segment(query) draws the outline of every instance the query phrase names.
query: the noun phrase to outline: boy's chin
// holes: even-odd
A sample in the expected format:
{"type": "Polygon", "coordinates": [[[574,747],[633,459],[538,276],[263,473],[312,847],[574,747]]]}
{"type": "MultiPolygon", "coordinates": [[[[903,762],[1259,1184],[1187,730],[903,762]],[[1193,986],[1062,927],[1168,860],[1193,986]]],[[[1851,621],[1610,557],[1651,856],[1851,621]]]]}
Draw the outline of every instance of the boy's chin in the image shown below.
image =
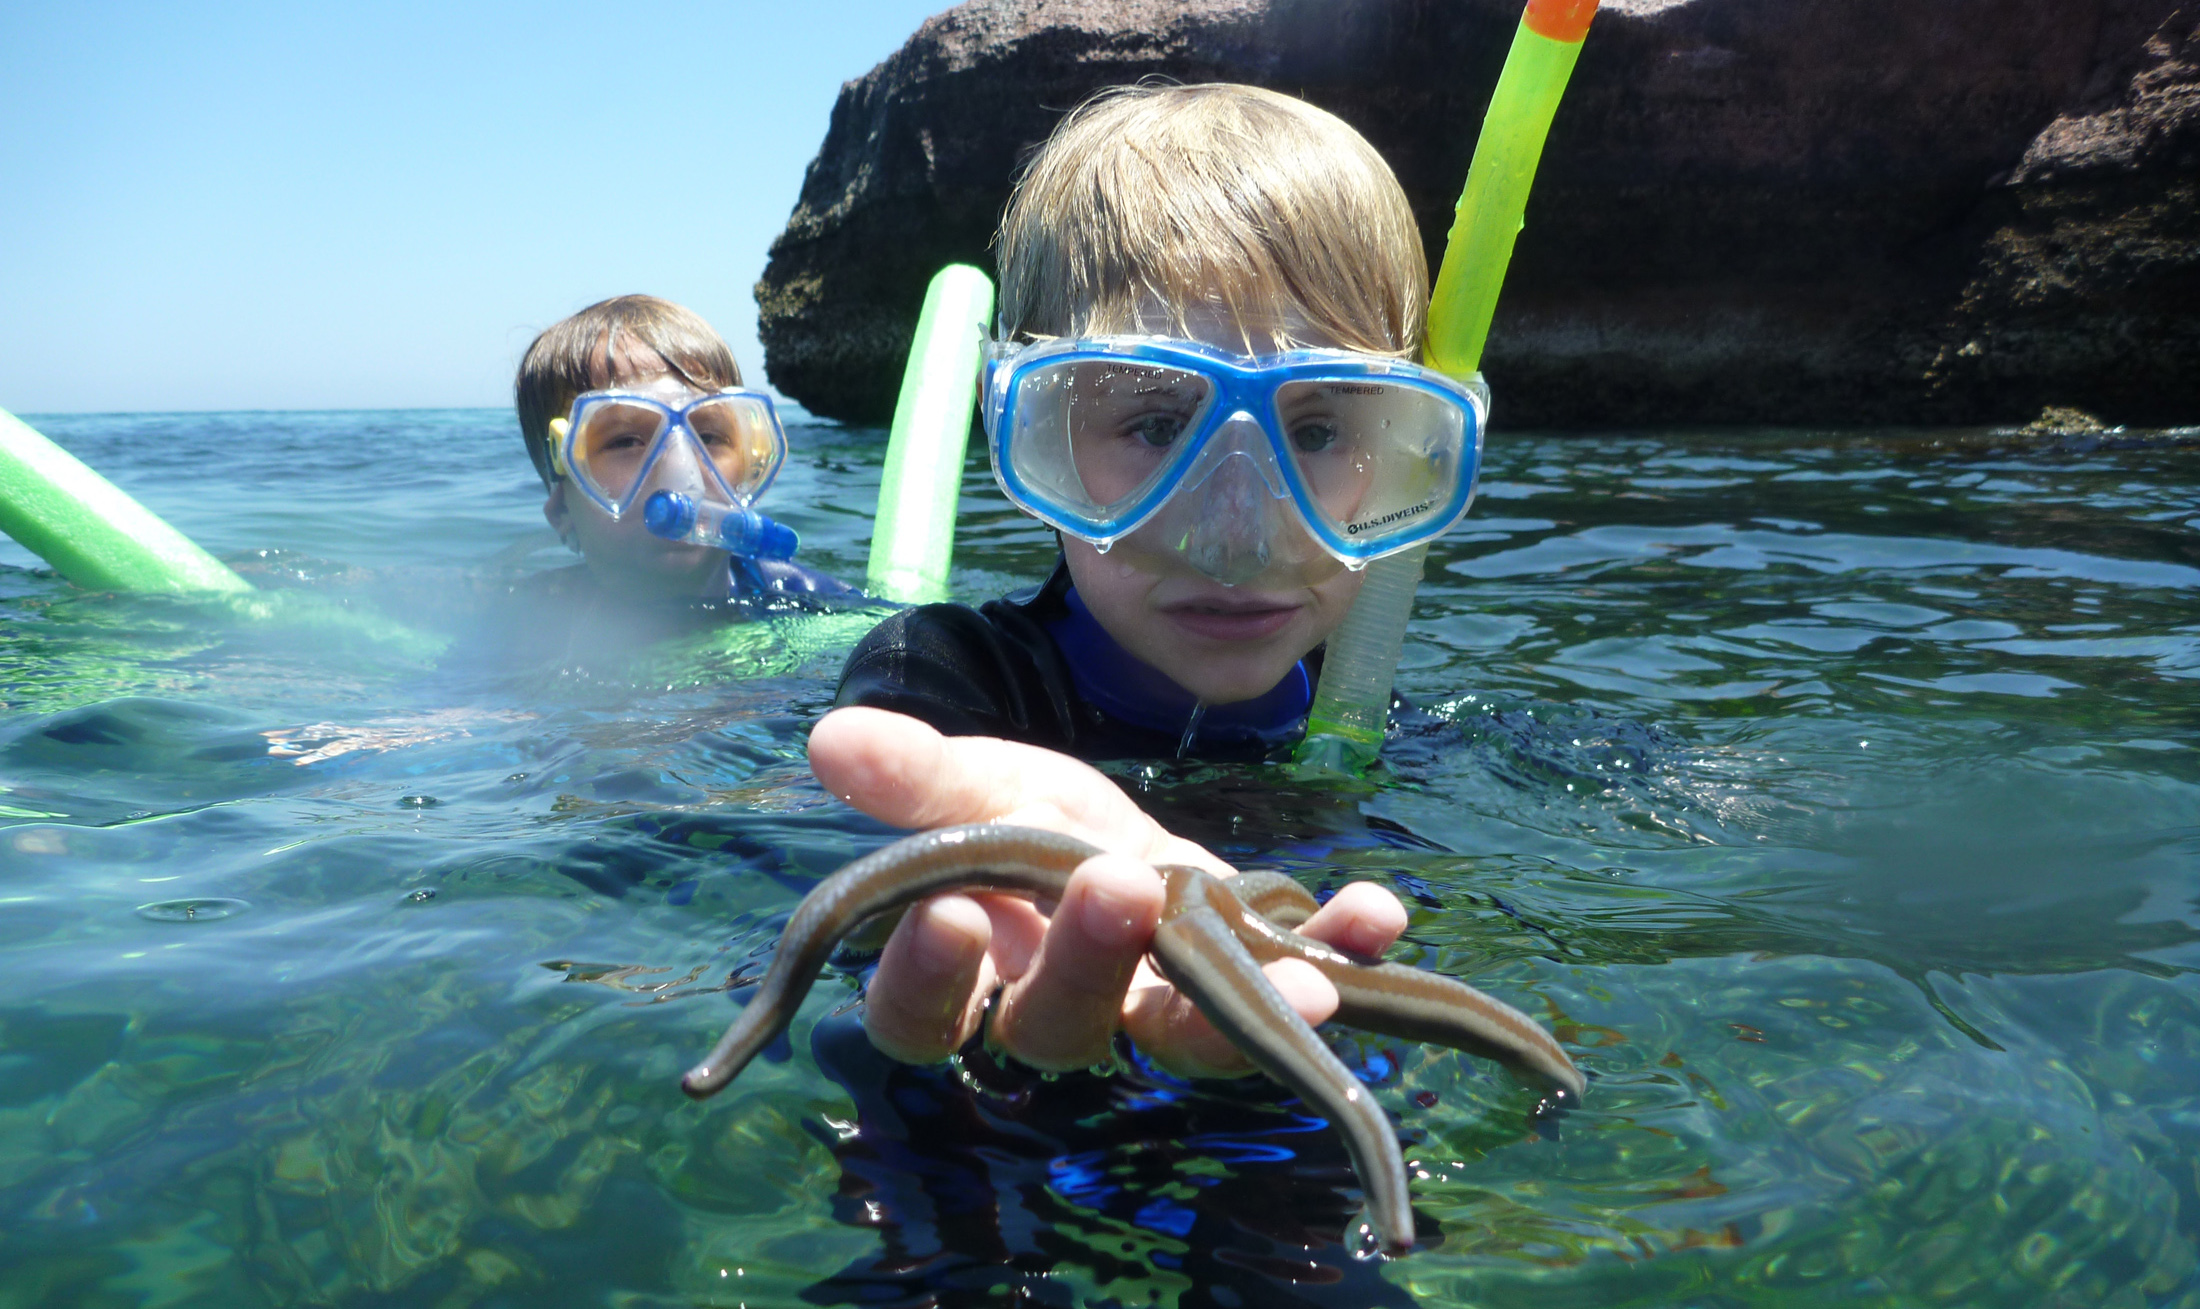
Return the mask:
{"type": "Polygon", "coordinates": [[[683,543],[655,542],[639,551],[623,551],[613,557],[591,561],[600,577],[607,582],[659,592],[694,594],[724,578],[729,558],[725,552],[683,543]]]}
{"type": "Polygon", "coordinates": [[[1221,661],[1207,660],[1193,667],[1161,670],[1179,685],[1209,705],[1229,704],[1255,699],[1274,689],[1298,661],[1285,650],[1256,656],[1250,654],[1221,661]]]}

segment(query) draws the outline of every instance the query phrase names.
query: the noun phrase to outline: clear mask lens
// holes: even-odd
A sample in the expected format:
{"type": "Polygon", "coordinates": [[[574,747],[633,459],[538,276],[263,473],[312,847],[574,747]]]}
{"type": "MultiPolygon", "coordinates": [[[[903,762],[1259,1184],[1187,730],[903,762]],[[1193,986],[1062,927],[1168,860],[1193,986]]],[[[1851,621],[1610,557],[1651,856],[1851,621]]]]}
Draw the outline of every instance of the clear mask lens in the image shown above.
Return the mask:
{"type": "Polygon", "coordinates": [[[784,456],[784,442],[772,414],[756,396],[736,395],[714,397],[698,403],[687,411],[686,424],[695,441],[738,503],[746,504],[755,499],[774,476],[784,456]]]}
{"type": "Polygon", "coordinates": [[[576,407],[568,455],[572,472],[599,498],[619,505],[627,499],[669,423],[669,415],[654,406],[608,399],[576,407]]]}
{"type": "Polygon", "coordinates": [[[1419,388],[1370,378],[1294,380],[1276,388],[1274,420],[1304,486],[1311,511],[1335,532],[1355,542],[1376,542],[1426,527],[1425,518],[1452,505],[1465,472],[1470,436],[1460,407],[1419,388]]]}
{"type": "Polygon", "coordinates": [[[1006,439],[1018,472],[1038,494],[1061,507],[1069,516],[1097,524],[1119,518],[1167,480],[1191,448],[1189,438],[1204,421],[1215,396],[1213,382],[1195,373],[1132,361],[1081,360],[1029,370],[1019,381],[1014,407],[1014,429],[1006,439]]]}

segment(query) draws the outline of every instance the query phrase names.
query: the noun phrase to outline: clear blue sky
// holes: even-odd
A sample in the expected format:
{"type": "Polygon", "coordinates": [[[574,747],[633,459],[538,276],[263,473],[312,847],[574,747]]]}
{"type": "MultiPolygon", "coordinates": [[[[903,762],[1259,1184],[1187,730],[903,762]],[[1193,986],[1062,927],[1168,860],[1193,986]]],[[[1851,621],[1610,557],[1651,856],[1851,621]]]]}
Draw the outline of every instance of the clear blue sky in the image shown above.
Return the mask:
{"type": "Polygon", "coordinates": [[[943,0],[719,0],[715,3],[489,5],[453,0],[436,4],[0,4],[0,407],[19,412],[507,405],[513,366],[535,331],[597,298],[635,290],[694,307],[725,334],[752,379],[762,380],[751,289],[792,207],[840,86],[892,53],[943,0]]]}

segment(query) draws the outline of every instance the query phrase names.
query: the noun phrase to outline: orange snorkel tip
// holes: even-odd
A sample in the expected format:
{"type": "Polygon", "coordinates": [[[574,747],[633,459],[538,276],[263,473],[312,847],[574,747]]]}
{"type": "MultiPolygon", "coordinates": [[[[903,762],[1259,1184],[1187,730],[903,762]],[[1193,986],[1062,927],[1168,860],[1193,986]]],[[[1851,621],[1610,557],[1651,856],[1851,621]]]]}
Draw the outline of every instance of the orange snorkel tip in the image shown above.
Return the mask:
{"type": "Polygon", "coordinates": [[[1585,37],[1600,0],[1529,0],[1521,21],[1533,32],[1548,39],[1573,44],[1581,42],[1585,37]]]}

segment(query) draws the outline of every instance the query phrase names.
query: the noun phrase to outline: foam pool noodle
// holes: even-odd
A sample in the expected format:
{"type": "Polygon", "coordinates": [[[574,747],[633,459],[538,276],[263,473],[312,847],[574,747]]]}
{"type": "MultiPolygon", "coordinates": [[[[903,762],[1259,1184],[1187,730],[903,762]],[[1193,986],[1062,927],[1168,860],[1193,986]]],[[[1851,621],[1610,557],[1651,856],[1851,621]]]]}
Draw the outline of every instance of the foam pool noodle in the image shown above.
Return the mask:
{"type": "MultiPolygon", "coordinates": [[[[1429,307],[1424,363],[1462,380],[1479,380],[1478,365],[1548,131],[1599,0],[1529,0],[1483,123],[1429,307]]],[[[1327,642],[1322,675],[1297,759],[1302,764],[1345,773],[1365,767],[1377,757],[1383,742],[1395,672],[1428,548],[1425,544],[1369,564],[1362,589],[1345,621],[1327,642]]]]}
{"type": "Polygon", "coordinates": [[[397,649],[412,658],[430,659],[448,644],[444,638],[426,635],[374,613],[355,611],[338,599],[289,591],[257,591],[250,583],[90,467],[5,410],[0,410],[0,530],[46,561],[65,580],[85,590],[136,593],[166,593],[201,597],[212,606],[201,615],[216,624],[222,615],[249,623],[276,622],[336,638],[361,639],[397,649]]]}
{"type": "Polygon", "coordinates": [[[253,590],[248,582],[77,458],[6,411],[0,409],[0,530],[46,561],[63,579],[88,590],[196,592],[243,592],[253,590]]]}
{"type": "Polygon", "coordinates": [[[947,597],[961,479],[974,409],[984,329],[993,309],[994,287],[984,272],[964,264],[943,267],[929,285],[908,357],[883,468],[866,585],[874,596],[919,604],[947,597]]]}

